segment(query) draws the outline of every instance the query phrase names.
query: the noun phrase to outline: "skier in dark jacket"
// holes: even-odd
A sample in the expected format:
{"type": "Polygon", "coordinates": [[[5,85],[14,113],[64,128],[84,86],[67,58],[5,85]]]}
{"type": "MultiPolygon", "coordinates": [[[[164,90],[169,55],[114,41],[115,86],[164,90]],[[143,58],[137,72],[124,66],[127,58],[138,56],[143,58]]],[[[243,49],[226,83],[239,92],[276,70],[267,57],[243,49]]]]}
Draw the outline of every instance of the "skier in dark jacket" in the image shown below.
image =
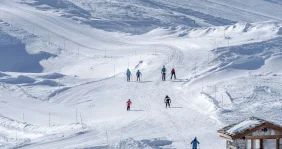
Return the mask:
{"type": "Polygon", "coordinates": [[[192,149],[197,149],[198,148],[198,144],[200,144],[195,136],[195,139],[191,142],[192,146],[192,149]]]}
{"type": "Polygon", "coordinates": [[[137,78],[137,81],[140,81],[140,76],[141,78],[142,73],[138,70],[136,74],[137,78]]]}
{"type": "Polygon", "coordinates": [[[171,71],[171,80],[174,75],[174,79],[176,79],[175,69],[173,68],[171,71]]]}
{"type": "Polygon", "coordinates": [[[165,81],[166,79],[166,69],[164,65],[161,72],[162,74],[162,81],[165,81]]]}
{"type": "Polygon", "coordinates": [[[166,104],[166,108],[169,107],[170,109],[171,100],[167,94],[164,100],[165,104],[166,104]]]}
{"type": "Polygon", "coordinates": [[[127,77],[127,81],[130,82],[130,76],[132,76],[132,75],[129,69],[128,68],[126,73],[127,77]]]}

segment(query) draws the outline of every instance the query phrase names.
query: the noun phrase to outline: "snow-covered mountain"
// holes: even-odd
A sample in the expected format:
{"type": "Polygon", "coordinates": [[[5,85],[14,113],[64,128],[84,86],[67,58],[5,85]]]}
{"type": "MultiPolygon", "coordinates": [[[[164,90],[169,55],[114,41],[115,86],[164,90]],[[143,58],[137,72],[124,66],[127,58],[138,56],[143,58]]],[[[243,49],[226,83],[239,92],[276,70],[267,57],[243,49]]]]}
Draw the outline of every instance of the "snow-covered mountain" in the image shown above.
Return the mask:
{"type": "Polygon", "coordinates": [[[218,137],[217,130],[226,125],[243,120],[251,116],[259,117],[282,125],[281,99],[282,87],[282,4],[281,0],[154,0],[0,0],[0,148],[47,149],[152,149],[189,149],[191,141],[197,136],[201,149],[225,149],[225,141],[218,137]],[[172,99],[171,109],[165,109],[164,99],[167,94],[172,99]],[[167,69],[167,81],[161,81],[161,70],[164,64],[167,69]],[[127,82],[125,73],[128,67],[132,72],[132,82],[127,82]],[[175,67],[177,79],[170,80],[170,70],[175,67]],[[131,112],[126,111],[126,102],[130,98],[132,102],[131,112]],[[141,82],[136,82],[136,73],[139,69],[142,73],[141,82]]]}

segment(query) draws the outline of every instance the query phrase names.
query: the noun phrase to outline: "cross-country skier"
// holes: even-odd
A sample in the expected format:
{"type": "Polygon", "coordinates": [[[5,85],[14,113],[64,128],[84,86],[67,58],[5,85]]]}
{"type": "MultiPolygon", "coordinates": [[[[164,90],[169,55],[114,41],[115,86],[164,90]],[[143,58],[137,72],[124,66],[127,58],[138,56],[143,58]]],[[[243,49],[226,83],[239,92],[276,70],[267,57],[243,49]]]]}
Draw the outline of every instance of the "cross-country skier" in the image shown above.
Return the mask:
{"type": "Polygon", "coordinates": [[[161,72],[162,74],[162,81],[165,81],[166,79],[166,69],[164,65],[161,72]]]}
{"type": "Polygon", "coordinates": [[[131,103],[130,98],[127,102],[127,111],[130,111],[130,107],[132,102],[131,103]]]}
{"type": "Polygon", "coordinates": [[[128,68],[126,73],[127,77],[127,81],[130,82],[130,76],[132,76],[132,75],[129,69],[128,68]]]}
{"type": "Polygon", "coordinates": [[[192,146],[192,149],[197,149],[198,148],[198,144],[200,144],[195,136],[195,139],[191,142],[192,146]]]}
{"type": "Polygon", "coordinates": [[[138,70],[136,74],[137,78],[137,81],[140,81],[140,76],[141,78],[142,73],[138,70]]]}
{"type": "Polygon", "coordinates": [[[166,104],[166,108],[169,107],[170,109],[171,100],[167,94],[164,100],[165,104],[166,104]]]}
{"type": "Polygon", "coordinates": [[[171,71],[171,80],[174,75],[174,79],[176,79],[175,69],[173,68],[171,71]]]}

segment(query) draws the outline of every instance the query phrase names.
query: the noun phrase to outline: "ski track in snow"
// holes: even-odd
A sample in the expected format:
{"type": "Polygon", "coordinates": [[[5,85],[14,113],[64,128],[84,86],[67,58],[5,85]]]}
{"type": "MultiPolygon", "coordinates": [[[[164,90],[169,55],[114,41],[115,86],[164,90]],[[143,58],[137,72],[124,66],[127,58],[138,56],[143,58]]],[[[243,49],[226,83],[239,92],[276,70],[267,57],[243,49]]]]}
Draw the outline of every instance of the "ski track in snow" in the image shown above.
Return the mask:
{"type": "MultiPolygon", "coordinates": [[[[201,148],[212,149],[224,148],[225,141],[217,136],[216,130],[224,125],[244,119],[248,116],[261,116],[282,124],[280,111],[282,106],[280,96],[282,89],[279,85],[282,81],[280,68],[281,64],[281,29],[281,18],[271,11],[256,12],[256,8],[245,9],[245,5],[233,0],[229,2],[208,0],[194,1],[190,3],[148,0],[131,2],[126,0],[118,3],[127,3],[152,12],[152,16],[161,12],[170,12],[178,17],[180,13],[190,19],[194,19],[202,25],[215,26],[192,28],[188,26],[164,28],[158,28],[140,35],[104,31],[59,15],[57,11],[43,11],[21,3],[17,0],[2,0],[0,4],[0,23],[10,24],[0,26],[1,31],[22,41],[26,46],[27,53],[34,53],[51,50],[56,52],[56,57],[49,58],[40,62],[45,71],[38,73],[0,72],[0,148],[44,149],[55,148],[65,149],[80,148],[113,148],[124,147],[122,143],[129,144],[126,148],[154,148],[158,149],[171,148],[190,148],[190,142],[196,135],[201,143],[201,148]],[[223,15],[218,18],[217,13],[229,9],[228,14],[240,11],[251,16],[257,16],[253,19],[262,21],[257,23],[234,23],[244,22],[245,18],[241,16],[232,16],[228,18],[223,15]],[[152,146],[143,142],[147,139],[173,142],[166,145],[152,146]],[[124,75],[126,68],[130,68],[133,76],[131,82],[126,82],[124,75]],[[172,100],[171,108],[165,109],[164,96],[169,95],[172,100]],[[167,69],[167,81],[161,81],[161,69],[164,64],[167,69]],[[219,8],[211,13],[202,10],[207,2],[212,8],[219,8]],[[172,67],[176,69],[177,80],[170,80],[170,71],[172,67]],[[135,72],[140,69],[143,74],[140,82],[136,82],[135,72]],[[131,112],[126,111],[126,99],[132,99],[131,112]],[[63,74],[57,78],[43,78],[54,73],[63,74]],[[18,77],[32,80],[32,82],[17,82],[18,77]],[[31,41],[23,39],[33,34],[31,41]],[[266,19],[272,19],[277,21],[265,22],[266,19]],[[16,81],[9,83],[8,79],[16,81]],[[23,35],[14,35],[20,32],[23,35]],[[257,65],[256,61],[263,62],[257,65]],[[192,6],[199,3],[198,7],[192,6]],[[48,44],[41,45],[47,41],[48,44]]],[[[276,8],[281,6],[265,2],[265,9],[272,6],[276,8]]],[[[91,6],[91,1],[70,1],[76,4],[87,3],[91,6]]],[[[156,20],[163,17],[154,16],[156,20]]],[[[102,8],[111,6],[101,5],[102,8]]]]}

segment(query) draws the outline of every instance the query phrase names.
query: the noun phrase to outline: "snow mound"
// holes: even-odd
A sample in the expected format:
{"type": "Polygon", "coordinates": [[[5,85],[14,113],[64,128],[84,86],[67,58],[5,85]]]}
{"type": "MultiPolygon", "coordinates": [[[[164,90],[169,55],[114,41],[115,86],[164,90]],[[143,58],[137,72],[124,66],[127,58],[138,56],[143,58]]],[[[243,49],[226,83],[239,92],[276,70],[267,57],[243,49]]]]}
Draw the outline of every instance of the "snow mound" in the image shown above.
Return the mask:
{"type": "Polygon", "coordinates": [[[131,138],[124,140],[119,143],[119,144],[114,147],[115,149],[119,148],[126,149],[134,149],[132,148],[137,149],[152,149],[151,147],[144,143],[133,139],[131,138]]]}
{"type": "Polygon", "coordinates": [[[51,57],[57,56],[46,52],[40,52],[36,54],[31,54],[27,53],[26,47],[27,46],[18,39],[5,33],[1,32],[0,33],[0,71],[15,72],[16,72],[38,73],[43,71],[43,67],[41,66],[39,62],[44,59],[47,59],[51,57]]]}
{"type": "Polygon", "coordinates": [[[160,149],[167,148],[165,149],[171,148],[172,141],[159,139],[153,138],[155,139],[147,140],[148,139],[139,141],[132,139],[134,138],[128,138],[130,139],[123,140],[112,148],[115,149],[121,149],[119,148],[126,149],[156,149],[160,149]]]}
{"type": "Polygon", "coordinates": [[[242,70],[255,70],[261,68],[264,64],[264,59],[256,57],[252,57],[248,58],[244,58],[237,60],[235,60],[230,66],[229,64],[229,68],[237,69],[242,70]]]}
{"type": "Polygon", "coordinates": [[[55,82],[57,81],[49,80],[44,80],[42,81],[31,84],[30,84],[27,86],[33,85],[37,85],[48,86],[52,87],[63,86],[62,84],[55,82]]]}
{"type": "Polygon", "coordinates": [[[21,75],[16,78],[12,78],[4,79],[0,80],[0,82],[4,82],[10,84],[21,84],[30,83],[34,83],[36,80],[32,78],[25,76],[21,75]]]}
{"type": "Polygon", "coordinates": [[[0,72],[0,77],[1,77],[10,76],[4,73],[0,72]]]}
{"type": "Polygon", "coordinates": [[[50,126],[52,127],[34,125],[26,123],[25,123],[8,118],[1,115],[0,116],[0,126],[6,129],[11,130],[16,130],[20,132],[32,133],[37,134],[52,134],[64,132],[73,131],[82,129],[81,126],[81,124],[76,124],[62,125],[50,126]]]}
{"type": "Polygon", "coordinates": [[[46,79],[56,79],[63,78],[65,75],[58,73],[51,73],[53,74],[44,75],[39,77],[46,79]]]}
{"type": "Polygon", "coordinates": [[[79,7],[69,1],[63,0],[35,0],[32,2],[24,2],[27,4],[34,6],[38,9],[46,11],[49,10],[55,10],[58,12],[60,12],[60,14],[66,17],[79,17],[88,18],[92,15],[90,13],[79,7]]]}
{"type": "Polygon", "coordinates": [[[278,35],[282,35],[282,27],[280,27],[277,33],[278,35]]]}

